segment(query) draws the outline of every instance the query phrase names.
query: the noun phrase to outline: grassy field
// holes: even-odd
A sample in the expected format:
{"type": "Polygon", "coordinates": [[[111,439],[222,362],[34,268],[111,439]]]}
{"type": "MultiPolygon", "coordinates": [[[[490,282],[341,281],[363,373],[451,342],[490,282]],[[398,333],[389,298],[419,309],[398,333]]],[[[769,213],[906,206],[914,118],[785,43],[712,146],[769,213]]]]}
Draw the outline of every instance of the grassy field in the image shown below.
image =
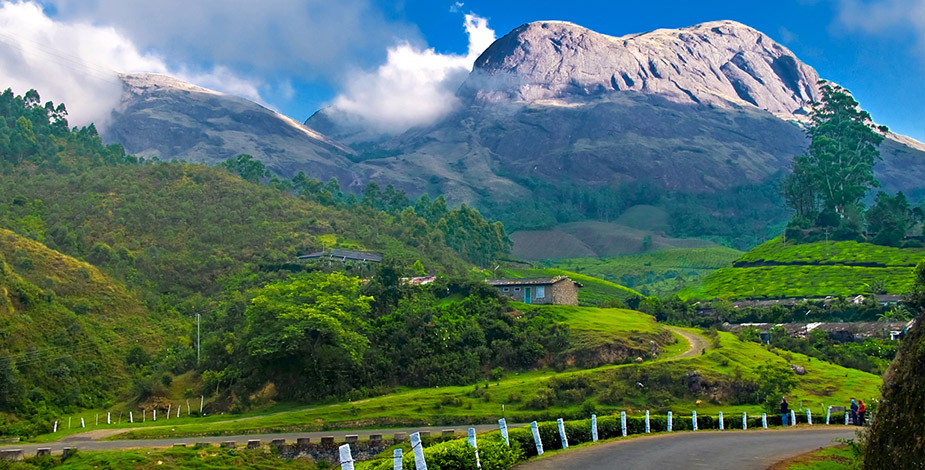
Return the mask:
{"type": "Polygon", "coordinates": [[[778,238],[762,244],[736,260],[736,266],[719,269],[703,278],[699,284],[689,286],[678,293],[682,298],[699,300],[716,298],[745,299],[842,296],[881,294],[903,294],[911,289],[913,281],[913,268],[918,261],[925,259],[925,248],[895,248],[855,242],[820,242],[798,245],[782,241],[778,238]]]}
{"type": "Polygon", "coordinates": [[[669,295],[697,282],[703,277],[718,269],[728,267],[744,253],[728,247],[715,246],[703,248],[672,248],[631,255],[596,258],[577,258],[558,260],[551,263],[553,267],[589,275],[626,286],[646,295],[664,296],[669,295]]]}
{"type": "Polygon", "coordinates": [[[822,242],[807,244],[797,244],[784,242],[780,238],[776,238],[754,248],[740,257],[737,261],[741,263],[767,263],[826,264],[851,265],[867,265],[874,264],[886,267],[914,267],[917,263],[925,258],[925,248],[899,248],[860,243],[854,241],[822,242]]]}
{"type": "Polygon", "coordinates": [[[878,396],[881,379],[874,375],[837,366],[797,354],[783,353],[786,359],[754,343],[742,342],[730,334],[720,332],[712,347],[698,357],[673,360],[666,355],[654,362],[608,366],[587,370],[558,372],[546,371],[510,375],[498,381],[476,385],[417,389],[400,389],[389,395],[345,403],[334,403],[233,420],[211,421],[222,417],[204,418],[202,422],[155,427],[150,421],[140,429],[124,434],[120,438],[151,438],[232,434],[251,432],[273,432],[394,426],[440,425],[493,422],[504,414],[510,422],[526,422],[534,419],[579,418],[594,410],[600,414],[624,411],[636,415],[649,408],[654,412],[697,410],[702,413],[762,412],[760,405],[733,405],[719,393],[715,396],[673,392],[691,371],[698,371],[705,381],[722,386],[731,382],[738,376],[755,380],[757,366],[774,363],[803,365],[807,371],[789,397],[794,407],[807,406],[819,413],[828,405],[846,403],[850,397],[872,398],[878,396]]]}
{"type": "Polygon", "coordinates": [[[556,268],[534,268],[512,267],[506,268],[498,273],[498,277],[511,278],[524,278],[549,277],[563,275],[581,283],[584,287],[579,290],[579,302],[583,305],[600,305],[609,300],[618,300],[623,301],[632,297],[641,296],[638,292],[613,282],[583,274],[556,268]]]}
{"type": "Polygon", "coordinates": [[[845,445],[823,448],[797,457],[787,461],[782,465],[775,465],[771,470],[850,470],[856,468],[852,463],[858,459],[845,445]]]}
{"type": "Polygon", "coordinates": [[[569,325],[570,331],[573,336],[572,341],[578,348],[591,349],[606,345],[622,344],[634,348],[647,348],[648,342],[653,340],[663,346],[673,342],[673,337],[669,331],[655,321],[653,317],[631,310],[607,308],[583,307],[560,305],[539,306],[513,302],[513,308],[523,311],[536,309],[553,314],[557,320],[569,325]]]}

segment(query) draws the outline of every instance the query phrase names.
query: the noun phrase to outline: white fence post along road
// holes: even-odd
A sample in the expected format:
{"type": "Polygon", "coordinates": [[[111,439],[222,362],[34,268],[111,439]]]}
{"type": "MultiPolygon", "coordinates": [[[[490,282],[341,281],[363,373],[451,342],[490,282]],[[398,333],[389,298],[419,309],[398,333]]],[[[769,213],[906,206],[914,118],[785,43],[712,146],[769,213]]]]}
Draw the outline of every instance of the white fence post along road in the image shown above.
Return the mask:
{"type": "Polygon", "coordinates": [[[418,470],[427,470],[425,458],[423,452],[423,447],[420,436],[419,432],[416,432],[410,435],[410,441],[414,455],[415,463],[415,468],[418,470]]]}

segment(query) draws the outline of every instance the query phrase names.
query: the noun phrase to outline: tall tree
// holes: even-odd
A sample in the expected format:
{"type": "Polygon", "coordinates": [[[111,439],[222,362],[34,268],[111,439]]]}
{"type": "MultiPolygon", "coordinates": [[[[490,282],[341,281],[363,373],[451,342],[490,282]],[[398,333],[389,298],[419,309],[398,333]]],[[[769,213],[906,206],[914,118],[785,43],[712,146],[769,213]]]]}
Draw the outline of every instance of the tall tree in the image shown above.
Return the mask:
{"type": "Polygon", "coordinates": [[[868,233],[872,242],[879,245],[900,246],[906,234],[913,224],[913,212],[904,194],[900,192],[892,196],[880,190],[876,197],[875,204],[867,211],[868,233]]]}
{"type": "Polygon", "coordinates": [[[836,85],[821,80],[820,89],[823,99],[814,105],[811,115],[811,124],[807,132],[810,139],[807,155],[794,158],[794,175],[785,182],[784,191],[788,204],[800,213],[813,206],[807,199],[812,194],[818,195],[823,211],[831,211],[844,217],[846,208],[857,205],[870,189],[879,185],[873,174],[874,163],[881,157],[878,148],[884,138],[882,134],[888,130],[885,126],[876,126],[867,112],[860,109],[859,104],[848,91],[836,85]]]}

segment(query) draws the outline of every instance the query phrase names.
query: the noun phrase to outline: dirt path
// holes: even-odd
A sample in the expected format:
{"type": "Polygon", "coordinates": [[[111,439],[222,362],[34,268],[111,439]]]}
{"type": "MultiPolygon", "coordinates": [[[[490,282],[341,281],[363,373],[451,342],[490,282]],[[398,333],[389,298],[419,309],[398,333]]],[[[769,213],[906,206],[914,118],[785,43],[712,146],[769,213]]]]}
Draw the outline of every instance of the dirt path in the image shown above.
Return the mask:
{"type": "Polygon", "coordinates": [[[707,339],[697,334],[675,327],[666,326],[669,330],[682,336],[687,340],[691,347],[685,352],[670,359],[680,359],[698,356],[702,354],[708,348],[709,344],[707,339]]]}

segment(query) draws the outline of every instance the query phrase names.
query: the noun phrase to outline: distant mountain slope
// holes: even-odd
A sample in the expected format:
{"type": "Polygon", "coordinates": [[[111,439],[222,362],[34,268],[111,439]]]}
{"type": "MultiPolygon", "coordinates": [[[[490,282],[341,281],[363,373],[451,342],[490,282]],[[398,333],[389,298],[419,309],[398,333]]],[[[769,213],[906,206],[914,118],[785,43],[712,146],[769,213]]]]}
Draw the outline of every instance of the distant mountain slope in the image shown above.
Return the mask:
{"type": "Polygon", "coordinates": [[[337,177],[347,184],[354,179],[347,156],[354,152],[304,125],[248,100],[204,89],[170,77],[152,74],[121,75],[124,85],[122,104],[113,112],[111,124],[104,130],[103,139],[121,143],[129,153],[166,160],[178,159],[193,162],[215,164],[242,153],[250,154],[262,161],[275,172],[288,177],[300,171],[323,177],[337,177]]]}
{"type": "MultiPolygon", "coordinates": [[[[807,143],[803,128],[811,101],[819,98],[816,72],[767,35],[734,21],[717,21],[680,29],[612,37],[567,22],[544,21],[522,25],[498,40],[477,59],[472,72],[457,93],[462,105],[443,120],[388,138],[354,126],[330,110],[317,111],[302,127],[257,105],[159,77],[126,76],[126,98],[105,137],[123,143],[130,152],[214,163],[243,151],[258,157],[277,173],[288,176],[301,171],[321,180],[336,176],[343,184],[358,188],[370,180],[394,185],[412,194],[444,194],[451,203],[467,203],[504,222],[512,230],[546,229],[581,220],[614,221],[633,206],[653,206],[668,214],[667,227],[649,231],[651,236],[706,237],[745,249],[774,235],[788,215],[777,192],[779,180],[787,173],[793,156],[805,152],[807,143]],[[338,144],[311,128],[350,143],[351,147],[338,144]]],[[[914,201],[925,195],[925,145],[892,133],[880,148],[884,159],[874,169],[886,191],[904,190],[914,201]]],[[[610,253],[632,251],[622,246],[610,253]]]]}

